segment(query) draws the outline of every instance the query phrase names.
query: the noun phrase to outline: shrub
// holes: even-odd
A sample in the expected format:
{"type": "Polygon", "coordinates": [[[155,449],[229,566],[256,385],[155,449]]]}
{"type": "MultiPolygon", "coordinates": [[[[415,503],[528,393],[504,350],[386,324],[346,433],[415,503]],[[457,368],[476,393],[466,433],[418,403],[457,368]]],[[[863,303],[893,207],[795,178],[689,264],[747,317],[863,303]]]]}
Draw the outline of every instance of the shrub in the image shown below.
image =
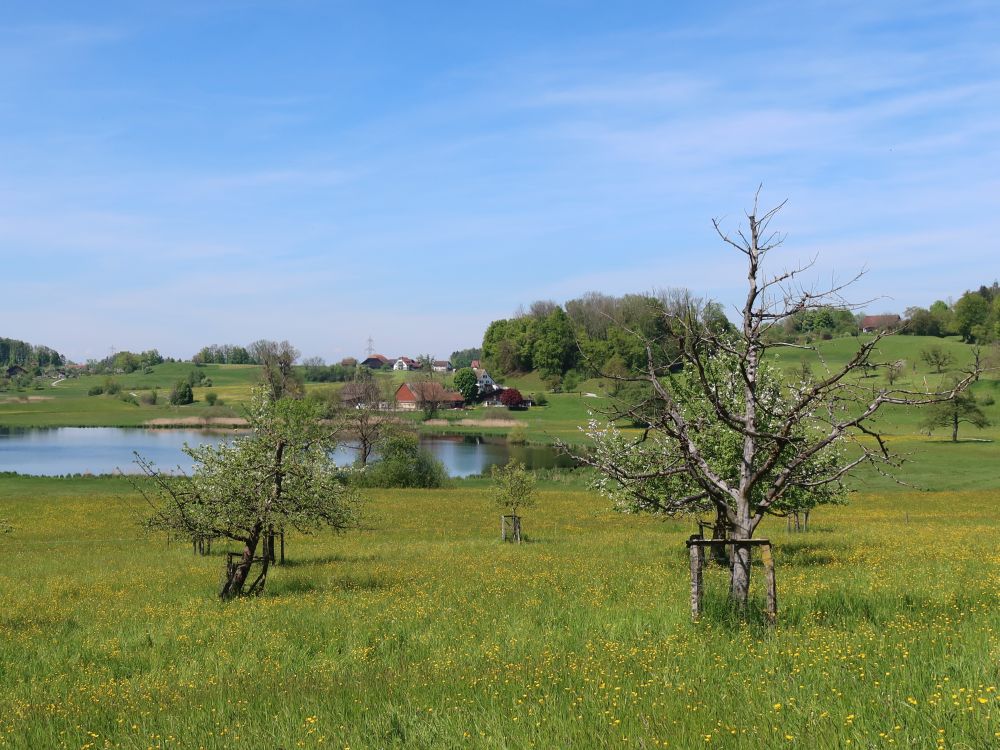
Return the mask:
{"type": "Polygon", "coordinates": [[[403,487],[432,488],[441,487],[446,483],[447,475],[443,464],[426,451],[420,449],[417,438],[411,435],[397,434],[386,439],[379,447],[380,459],[367,466],[365,470],[357,474],[355,480],[360,486],[384,488],[403,487]]]}
{"type": "Polygon", "coordinates": [[[156,405],[158,398],[158,391],[154,386],[148,393],[144,393],[140,396],[140,400],[143,404],[150,405],[156,405]]]}
{"type": "Polygon", "coordinates": [[[121,384],[109,377],[104,379],[103,392],[110,395],[117,395],[121,390],[121,384]]]}
{"type": "Polygon", "coordinates": [[[541,391],[536,394],[532,394],[531,398],[533,402],[536,406],[546,406],[548,403],[547,397],[544,392],[545,391],[541,391]]]}
{"type": "Polygon", "coordinates": [[[209,391],[204,396],[205,400],[209,406],[215,406],[218,400],[218,394],[213,391],[209,391]]]}
{"type": "Polygon", "coordinates": [[[192,386],[186,381],[179,381],[170,394],[169,400],[171,405],[185,405],[193,403],[194,400],[192,386]]]}
{"type": "Polygon", "coordinates": [[[88,391],[88,396],[93,396],[102,395],[104,392],[104,387],[100,385],[96,385],[91,387],[88,391]]]}
{"type": "Polygon", "coordinates": [[[515,425],[508,433],[506,438],[508,443],[516,445],[521,445],[526,444],[527,440],[526,429],[520,425],[515,425]]]}

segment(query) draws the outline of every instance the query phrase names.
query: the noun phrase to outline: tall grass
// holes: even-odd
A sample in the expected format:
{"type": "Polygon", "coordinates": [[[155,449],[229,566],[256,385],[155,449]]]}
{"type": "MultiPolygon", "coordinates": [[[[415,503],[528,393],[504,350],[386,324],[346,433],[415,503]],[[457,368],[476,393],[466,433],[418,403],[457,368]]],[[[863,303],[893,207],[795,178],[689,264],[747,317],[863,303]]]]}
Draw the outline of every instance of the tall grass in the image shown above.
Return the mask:
{"type": "Polygon", "coordinates": [[[547,490],[523,521],[528,544],[501,545],[497,520],[481,489],[373,491],[367,530],[340,537],[290,537],[288,566],[275,570],[265,597],[222,605],[214,599],[222,553],[196,558],[187,546],[140,534],[134,522],[144,510],[123,481],[57,480],[8,477],[0,482],[0,511],[17,529],[4,540],[0,573],[0,744],[11,747],[400,748],[474,747],[987,748],[1000,744],[997,664],[1000,657],[1000,517],[996,492],[868,494],[849,507],[818,511],[809,534],[787,535],[779,522],[763,530],[778,544],[779,626],[733,621],[725,604],[725,570],[709,571],[706,614],[699,624],[689,622],[685,538],[692,524],[612,514],[598,498],[579,490],[547,490]]]}

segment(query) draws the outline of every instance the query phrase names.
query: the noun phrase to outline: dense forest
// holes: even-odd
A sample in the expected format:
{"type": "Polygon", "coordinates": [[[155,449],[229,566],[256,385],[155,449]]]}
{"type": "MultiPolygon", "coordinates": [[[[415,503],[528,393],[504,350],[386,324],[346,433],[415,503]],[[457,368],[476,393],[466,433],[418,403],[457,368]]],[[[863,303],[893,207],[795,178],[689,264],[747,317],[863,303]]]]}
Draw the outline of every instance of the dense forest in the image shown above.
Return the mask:
{"type": "Polygon", "coordinates": [[[513,318],[493,321],[484,334],[482,353],[487,365],[502,374],[537,370],[546,379],[602,373],[622,374],[642,367],[646,360],[646,341],[656,349],[667,345],[671,314],[687,308],[694,309],[713,330],[731,326],[718,303],[697,301],[684,291],[670,291],[652,295],[631,294],[618,297],[593,292],[559,305],[551,301],[537,301],[527,311],[519,310],[513,318]]]}
{"type": "Polygon", "coordinates": [[[16,339],[0,337],[0,367],[6,368],[17,365],[27,370],[33,370],[39,368],[58,367],[64,364],[65,358],[56,351],[46,346],[35,345],[16,339]]]}

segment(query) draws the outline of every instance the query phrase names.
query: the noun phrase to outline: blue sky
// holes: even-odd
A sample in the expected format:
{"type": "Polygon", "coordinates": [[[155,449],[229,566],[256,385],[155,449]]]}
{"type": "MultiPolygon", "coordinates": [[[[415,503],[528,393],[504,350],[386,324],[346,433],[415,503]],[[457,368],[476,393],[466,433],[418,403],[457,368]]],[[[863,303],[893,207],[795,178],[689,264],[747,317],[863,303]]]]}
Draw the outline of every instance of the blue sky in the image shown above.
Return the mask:
{"type": "Polygon", "coordinates": [[[774,268],[817,256],[818,281],[868,270],[852,297],[883,297],[869,311],[897,310],[952,295],[1000,276],[1000,44],[1000,12],[994,2],[535,3],[200,2],[4,3],[0,31],[0,334],[47,344],[78,359],[104,356],[112,346],[188,357],[204,344],[287,337],[304,352],[332,360],[361,353],[370,334],[385,355],[436,353],[477,345],[488,322],[542,297],[562,301],[591,290],[618,293],[681,286],[733,305],[742,293],[740,260],[714,238],[712,217],[735,226],[760,182],[764,204],[789,200],[777,223],[789,235],[774,268]]]}

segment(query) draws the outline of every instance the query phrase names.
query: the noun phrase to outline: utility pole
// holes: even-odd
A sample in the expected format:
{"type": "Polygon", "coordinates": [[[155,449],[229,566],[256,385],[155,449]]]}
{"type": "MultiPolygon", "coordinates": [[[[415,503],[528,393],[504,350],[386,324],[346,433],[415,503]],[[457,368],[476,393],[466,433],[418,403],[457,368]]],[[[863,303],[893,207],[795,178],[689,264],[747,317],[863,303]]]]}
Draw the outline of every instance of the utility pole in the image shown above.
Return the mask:
{"type": "Polygon", "coordinates": [[[369,336],[367,340],[366,356],[371,357],[374,353],[374,344],[373,337],[369,336]]]}

